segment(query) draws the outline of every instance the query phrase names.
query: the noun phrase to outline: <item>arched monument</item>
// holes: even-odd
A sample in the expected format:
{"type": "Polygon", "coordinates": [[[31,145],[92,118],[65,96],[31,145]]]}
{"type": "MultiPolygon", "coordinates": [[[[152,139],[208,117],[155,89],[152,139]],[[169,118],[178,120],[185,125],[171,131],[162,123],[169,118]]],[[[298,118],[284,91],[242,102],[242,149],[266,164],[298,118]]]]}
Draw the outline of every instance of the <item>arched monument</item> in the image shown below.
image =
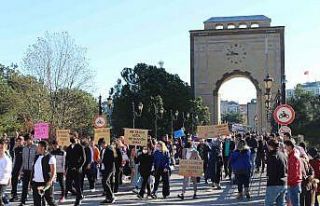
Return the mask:
{"type": "MultiPolygon", "coordinates": [[[[218,92],[222,84],[226,81],[235,77],[243,77],[247,78],[252,82],[256,89],[257,95],[257,130],[261,132],[266,131],[270,129],[270,122],[268,122],[265,107],[265,99],[264,95],[265,91],[264,79],[268,75],[273,78],[273,84],[271,91],[273,98],[279,89],[281,92],[281,101],[285,102],[285,83],[284,50],[284,26],[270,26],[271,19],[262,15],[257,15],[253,16],[217,17],[213,17],[204,22],[204,30],[194,30],[190,31],[190,47],[191,84],[194,97],[201,96],[205,105],[208,106],[211,114],[211,121],[214,125],[220,123],[220,102],[218,92]]],[[[273,100],[272,106],[276,100],[273,100]]]]}

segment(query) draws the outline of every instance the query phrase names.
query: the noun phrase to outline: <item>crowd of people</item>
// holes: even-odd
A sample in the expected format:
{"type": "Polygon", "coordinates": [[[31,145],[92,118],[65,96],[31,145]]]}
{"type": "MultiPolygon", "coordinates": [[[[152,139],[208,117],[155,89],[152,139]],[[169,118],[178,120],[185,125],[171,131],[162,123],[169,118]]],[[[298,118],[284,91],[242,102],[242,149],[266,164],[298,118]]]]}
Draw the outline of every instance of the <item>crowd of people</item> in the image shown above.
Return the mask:
{"type": "Polygon", "coordinates": [[[251,198],[250,188],[251,180],[255,173],[266,173],[267,179],[267,186],[265,198],[265,205],[277,205],[308,206],[319,205],[317,198],[320,191],[318,186],[320,177],[320,159],[317,149],[313,147],[307,148],[303,141],[297,145],[289,133],[281,135],[277,134],[259,135],[254,133],[236,134],[206,139],[198,139],[194,137],[189,137],[172,139],[167,135],[159,139],[149,137],[147,146],[134,146],[126,145],[123,136],[111,140],[111,142],[107,142],[102,138],[95,142],[93,138],[87,137],[81,137],[75,132],[70,135],[70,145],[63,148],[55,138],[47,141],[35,141],[32,132],[22,136],[17,133],[16,137],[8,138],[5,134],[0,141],[0,206],[8,202],[20,202],[21,206],[25,205],[29,195],[29,190],[31,186],[34,205],[41,206],[45,201],[49,205],[57,205],[54,195],[54,183],[59,184],[61,192],[58,202],[62,204],[69,195],[74,195],[76,199],[74,205],[80,205],[84,197],[84,181],[86,177],[89,184],[90,192],[95,193],[96,185],[100,179],[103,188],[105,199],[101,204],[111,204],[115,202],[119,187],[126,178],[131,181],[133,189],[139,199],[149,197],[154,199],[158,198],[158,192],[159,184],[162,183],[162,196],[165,200],[170,194],[170,177],[174,169],[182,159],[203,159],[203,177],[183,177],[181,192],[177,198],[184,200],[188,184],[191,180],[193,187],[193,199],[197,199],[198,184],[202,181],[217,190],[221,189],[221,180],[225,179],[236,185],[238,190],[237,199],[251,198]],[[22,182],[22,196],[18,197],[17,188],[19,182],[22,182]],[[11,190],[10,199],[5,193],[9,185],[11,190]]]}

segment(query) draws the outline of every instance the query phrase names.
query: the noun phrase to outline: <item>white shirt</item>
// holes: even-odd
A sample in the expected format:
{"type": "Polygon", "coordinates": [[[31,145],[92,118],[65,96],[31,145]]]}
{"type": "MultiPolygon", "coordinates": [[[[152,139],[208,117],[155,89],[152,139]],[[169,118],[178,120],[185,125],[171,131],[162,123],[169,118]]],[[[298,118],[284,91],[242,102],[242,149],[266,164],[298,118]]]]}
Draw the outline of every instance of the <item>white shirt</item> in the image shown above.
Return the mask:
{"type": "Polygon", "coordinates": [[[1,158],[0,159],[0,185],[6,185],[8,184],[11,177],[12,167],[12,162],[10,158],[7,155],[3,154],[5,155],[1,158]]]}
{"type": "MultiPolygon", "coordinates": [[[[41,155],[40,155],[34,165],[34,176],[33,181],[36,182],[45,182],[44,179],[42,169],[42,158],[45,156],[41,155]]],[[[51,156],[51,157],[49,161],[49,165],[56,165],[56,160],[54,156],[51,156]]]]}
{"type": "Polygon", "coordinates": [[[191,156],[191,150],[193,149],[187,148],[186,159],[189,160],[191,156]]]}

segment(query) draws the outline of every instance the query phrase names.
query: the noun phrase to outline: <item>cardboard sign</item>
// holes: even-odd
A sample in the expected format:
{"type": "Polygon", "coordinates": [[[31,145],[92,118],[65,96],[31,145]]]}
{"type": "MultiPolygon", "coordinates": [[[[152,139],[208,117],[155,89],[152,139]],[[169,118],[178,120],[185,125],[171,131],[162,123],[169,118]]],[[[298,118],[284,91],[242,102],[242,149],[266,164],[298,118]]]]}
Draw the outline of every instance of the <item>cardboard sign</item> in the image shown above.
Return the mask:
{"type": "Polygon", "coordinates": [[[56,140],[58,141],[58,145],[63,147],[65,146],[69,146],[70,144],[70,130],[56,130],[56,140]]]}
{"type": "Polygon", "coordinates": [[[147,146],[148,140],[148,130],[140,129],[133,129],[125,128],[124,131],[125,144],[129,145],[140,146],[147,146]]]}
{"type": "Polygon", "coordinates": [[[200,126],[197,126],[197,132],[198,138],[202,138],[204,139],[216,137],[222,135],[229,135],[230,133],[229,129],[228,124],[221,124],[219,125],[200,126]]]}
{"type": "Polygon", "coordinates": [[[187,177],[199,177],[203,175],[203,160],[189,160],[181,159],[179,162],[179,175],[187,177]]]}
{"type": "Polygon", "coordinates": [[[99,142],[97,141],[101,138],[103,138],[108,146],[110,143],[110,128],[97,128],[95,129],[94,130],[94,142],[97,143],[99,142]]]}
{"type": "Polygon", "coordinates": [[[36,123],[34,126],[34,137],[37,139],[48,139],[49,137],[49,124],[47,123],[36,123]]]}

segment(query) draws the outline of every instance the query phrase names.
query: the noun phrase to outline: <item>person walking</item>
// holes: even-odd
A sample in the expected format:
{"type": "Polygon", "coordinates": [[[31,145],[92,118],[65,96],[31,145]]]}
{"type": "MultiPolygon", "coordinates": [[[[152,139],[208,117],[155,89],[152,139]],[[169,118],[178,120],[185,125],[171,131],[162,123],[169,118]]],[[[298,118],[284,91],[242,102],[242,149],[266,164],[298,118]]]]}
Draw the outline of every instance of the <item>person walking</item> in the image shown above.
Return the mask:
{"type": "Polygon", "coordinates": [[[56,172],[57,178],[56,178],[60,186],[61,194],[59,201],[59,203],[63,203],[65,200],[66,191],[65,184],[64,176],[65,176],[66,157],[66,152],[63,150],[61,148],[56,140],[53,140],[52,143],[52,148],[51,155],[55,157],[56,161],[56,172]]]}
{"type": "Polygon", "coordinates": [[[142,179],[142,184],[140,190],[140,191],[137,196],[139,199],[143,199],[145,193],[146,187],[148,196],[151,196],[151,187],[148,181],[150,177],[153,165],[153,157],[151,149],[145,146],[145,147],[142,148],[142,153],[137,157],[135,161],[139,166],[139,168],[138,169],[142,179]]]}
{"type": "Polygon", "coordinates": [[[292,206],[300,206],[300,195],[301,191],[302,173],[302,164],[299,155],[300,154],[295,148],[295,147],[294,143],[290,140],[285,140],[287,141],[284,141],[285,148],[287,152],[288,156],[288,195],[292,206]]]}
{"type": "Polygon", "coordinates": [[[74,133],[70,139],[71,144],[70,145],[66,150],[66,185],[67,188],[66,193],[69,191],[74,191],[76,195],[76,200],[74,205],[77,206],[81,204],[81,200],[83,199],[83,195],[82,193],[81,186],[82,168],[86,160],[84,149],[78,142],[77,144],[78,138],[78,137],[77,133],[74,133]],[[75,190],[71,189],[74,185],[75,190]]]}
{"type": "Polygon", "coordinates": [[[225,176],[226,179],[228,176],[230,180],[231,178],[232,171],[229,160],[232,153],[235,148],[235,144],[233,140],[233,137],[228,137],[224,140],[222,149],[223,161],[225,176]]]}
{"type": "Polygon", "coordinates": [[[285,196],[287,185],[287,159],[285,155],[279,148],[279,143],[276,139],[272,139],[270,140],[269,140],[267,146],[268,144],[269,152],[267,158],[267,186],[265,200],[265,205],[268,206],[273,206],[275,202],[277,206],[284,206],[285,204],[285,196]]]}
{"type": "Polygon", "coordinates": [[[99,148],[95,145],[94,138],[90,138],[89,136],[89,147],[91,151],[92,156],[91,171],[93,183],[93,189],[91,189],[91,192],[95,192],[96,191],[95,187],[95,183],[98,177],[98,167],[100,160],[100,152],[99,148]]]}
{"type": "MultiPolygon", "coordinates": [[[[183,148],[182,159],[187,160],[201,160],[201,158],[198,151],[194,148],[192,148],[192,144],[189,142],[187,142],[184,149],[183,148]]],[[[191,179],[193,183],[193,193],[194,191],[193,199],[197,199],[197,177],[184,177],[183,182],[182,193],[177,196],[182,200],[184,200],[184,195],[186,191],[187,186],[191,179]]]]}
{"type": "Polygon", "coordinates": [[[265,151],[265,141],[263,137],[264,136],[259,136],[258,139],[257,155],[256,162],[256,172],[259,173],[260,171],[260,166],[261,168],[261,173],[264,173],[265,167],[266,154],[265,151]]]}
{"type": "Polygon", "coordinates": [[[85,177],[87,177],[89,184],[90,190],[94,190],[94,179],[91,168],[91,164],[93,163],[93,154],[89,146],[89,143],[87,138],[83,138],[81,141],[81,145],[83,146],[85,153],[86,158],[85,159],[85,163],[83,164],[82,171],[81,184],[80,182],[81,188],[82,192],[83,191],[84,181],[85,177]]]}
{"type": "Polygon", "coordinates": [[[206,142],[202,139],[200,139],[200,142],[197,147],[197,151],[198,151],[200,156],[203,161],[203,168],[205,184],[208,184],[207,180],[208,178],[207,172],[208,164],[208,159],[209,147],[206,142]]]}
{"type": "Polygon", "coordinates": [[[13,149],[13,155],[14,153],[13,160],[13,167],[11,177],[12,175],[11,182],[11,197],[10,202],[18,201],[17,188],[18,183],[22,166],[22,161],[23,145],[23,137],[17,137],[15,141],[15,146],[13,149]]]}
{"type": "Polygon", "coordinates": [[[162,190],[162,194],[164,199],[166,199],[170,194],[169,176],[170,164],[169,159],[170,161],[169,153],[164,143],[160,141],[159,141],[157,145],[157,149],[154,153],[154,166],[155,172],[154,170],[155,178],[155,182],[153,191],[151,195],[152,198],[155,199],[157,198],[157,192],[160,181],[161,176],[163,185],[162,190]]]}
{"type": "Polygon", "coordinates": [[[12,162],[9,156],[7,155],[6,154],[7,150],[7,146],[5,142],[1,138],[0,143],[0,206],[4,206],[4,203],[2,198],[4,195],[5,190],[6,192],[6,187],[9,185],[11,176],[12,168],[12,162]]]}
{"type": "Polygon", "coordinates": [[[208,169],[207,174],[208,172],[208,178],[210,178],[212,182],[212,187],[214,187],[219,190],[221,189],[220,183],[221,179],[222,169],[223,165],[222,154],[222,143],[219,137],[218,139],[213,140],[209,146],[209,152],[208,169]]]}
{"type": "Polygon", "coordinates": [[[104,190],[105,196],[105,200],[100,203],[103,204],[111,204],[115,202],[115,198],[114,194],[112,190],[111,182],[112,180],[112,176],[114,172],[116,159],[115,158],[115,152],[114,147],[113,149],[111,145],[108,145],[103,139],[102,144],[104,148],[101,153],[101,164],[102,184],[104,190]]]}
{"type": "Polygon", "coordinates": [[[256,163],[257,152],[258,144],[255,134],[247,134],[246,142],[250,149],[250,156],[251,172],[251,176],[253,176],[256,163]]]}
{"type": "MultiPolygon", "coordinates": [[[[316,196],[320,195],[320,187],[319,183],[320,177],[320,157],[318,151],[315,147],[309,149],[308,154],[309,154],[311,158],[310,158],[309,162],[314,171],[314,176],[313,185],[316,189],[315,193],[315,197],[318,197],[316,196]]],[[[319,206],[318,198],[315,198],[314,203],[315,201],[315,206],[319,206]]]]}
{"type": "Polygon", "coordinates": [[[249,191],[250,176],[251,172],[250,154],[250,150],[247,144],[246,145],[246,141],[241,139],[238,143],[237,145],[237,149],[232,153],[230,160],[231,166],[235,176],[238,187],[238,194],[237,199],[241,199],[243,196],[243,186],[245,189],[245,194],[248,199],[251,198],[249,191]]]}
{"type": "Polygon", "coordinates": [[[35,162],[33,167],[32,180],[33,200],[35,206],[41,206],[45,205],[45,199],[49,206],[56,206],[56,204],[53,195],[53,182],[56,175],[56,161],[55,157],[48,152],[48,145],[46,141],[39,141],[37,149],[37,154],[35,158],[35,162]]]}
{"type": "Polygon", "coordinates": [[[22,193],[20,202],[20,206],[24,206],[25,205],[28,193],[28,189],[31,182],[32,171],[37,150],[37,146],[34,144],[33,143],[32,134],[28,134],[24,136],[24,141],[25,139],[26,144],[23,149],[22,156],[22,171],[23,175],[22,182],[22,193]]]}

